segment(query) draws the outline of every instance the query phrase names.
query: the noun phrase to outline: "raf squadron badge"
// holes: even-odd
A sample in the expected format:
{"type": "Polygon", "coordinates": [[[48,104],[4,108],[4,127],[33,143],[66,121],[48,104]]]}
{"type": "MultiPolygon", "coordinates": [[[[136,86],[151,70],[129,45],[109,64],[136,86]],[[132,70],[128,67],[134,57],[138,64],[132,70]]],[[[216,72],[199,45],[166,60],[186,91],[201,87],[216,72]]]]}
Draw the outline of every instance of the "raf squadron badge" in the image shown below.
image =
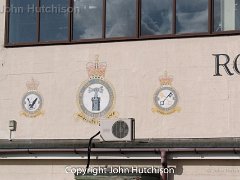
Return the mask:
{"type": "Polygon", "coordinates": [[[166,71],[164,75],[160,77],[160,87],[155,91],[153,99],[154,105],[154,106],[152,109],[153,112],[156,112],[165,115],[171,114],[175,112],[179,112],[180,110],[180,108],[176,105],[178,105],[179,99],[177,91],[172,87],[172,83],[173,79],[170,75],[169,77],[166,71]]]}
{"type": "Polygon", "coordinates": [[[26,84],[28,91],[29,92],[25,93],[22,99],[22,105],[23,111],[21,114],[27,117],[33,118],[43,114],[42,110],[43,100],[42,96],[40,94],[37,90],[39,85],[39,82],[38,82],[33,79],[32,80],[27,82],[26,84]]]}
{"type": "Polygon", "coordinates": [[[117,116],[116,112],[112,111],[115,101],[115,93],[113,88],[111,84],[104,79],[107,66],[108,65],[104,62],[99,62],[98,57],[97,58],[95,62],[90,62],[86,65],[87,73],[88,71],[89,80],[85,81],[80,87],[77,96],[77,103],[81,112],[77,113],[77,118],[93,124],[99,124],[99,118],[113,118],[117,116]]]}

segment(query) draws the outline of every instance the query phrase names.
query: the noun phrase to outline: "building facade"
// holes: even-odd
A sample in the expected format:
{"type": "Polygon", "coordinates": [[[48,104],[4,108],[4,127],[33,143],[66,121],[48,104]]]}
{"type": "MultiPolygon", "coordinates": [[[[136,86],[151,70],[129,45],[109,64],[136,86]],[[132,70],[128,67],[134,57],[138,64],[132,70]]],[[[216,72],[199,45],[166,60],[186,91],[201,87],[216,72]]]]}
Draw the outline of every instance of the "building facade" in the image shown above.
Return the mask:
{"type": "MultiPolygon", "coordinates": [[[[104,119],[109,121],[120,118],[135,118],[135,140],[126,142],[104,142],[98,135],[93,142],[90,167],[149,167],[173,167],[175,172],[166,177],[163,173],[162,178],[172,180],[201,180],[205,179],[218,180],[237,180],[240,176],[239,147],[240,113],[239,109],[240,93],[238,61],[240,54],[239,48],[240,40],[240,0],[234,0],[118,0],[9,0],[0,2],[2,10],[0,14],[0,122],[0,175],[3,180],[24,179],[67,180],[93,178],[74,174],[74,168],[87,166],[88,140],[99,131],[99,120],[104,119]],[[9,130],[9,123],[12,119],[18,123],[15,131],[9,130]]],[[[149,179],[156,178],[152,175],[149,179]]]]}

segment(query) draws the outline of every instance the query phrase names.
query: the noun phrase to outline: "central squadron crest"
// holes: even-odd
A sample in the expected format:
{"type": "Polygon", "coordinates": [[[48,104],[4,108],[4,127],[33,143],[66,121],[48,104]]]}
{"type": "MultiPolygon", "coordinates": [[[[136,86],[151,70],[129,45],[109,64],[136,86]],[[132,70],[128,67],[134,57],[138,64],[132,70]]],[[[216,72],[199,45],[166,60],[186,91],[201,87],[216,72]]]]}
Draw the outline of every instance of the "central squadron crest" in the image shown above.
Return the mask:
{"type": "Polygon", "coordinates": [[[115,93],[111,84],[105,80],[105,75],[107,66],[106,62],[99,62],[98,57],[97,55],[95,62],[91,62],[87,63],[86,68],[88,73],[89,79],[90,80],[86,81],[80,86],[77,97],[77,101],[80,111],[82,111],[77,114],[77,117],[83,120],[93,124],[98,124],[99,122],[99,118],[103,117],[108,118],[116,117],[117,113],[112,111],[115,101],[115,93]]]}

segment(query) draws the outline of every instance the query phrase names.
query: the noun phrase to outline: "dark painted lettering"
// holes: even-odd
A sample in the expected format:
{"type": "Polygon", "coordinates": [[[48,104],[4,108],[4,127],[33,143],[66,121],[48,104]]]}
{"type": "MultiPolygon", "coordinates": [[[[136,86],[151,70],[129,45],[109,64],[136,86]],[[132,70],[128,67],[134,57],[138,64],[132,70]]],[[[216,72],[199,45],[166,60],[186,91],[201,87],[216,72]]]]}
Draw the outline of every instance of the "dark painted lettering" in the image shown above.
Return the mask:
{"type": "Polygon", "coordinates": [[[230,61],[230,57],[226,54],[213,54],[214,57],[215,55],[215,72],[214,76],[223,76],[220,73],[220,67],[222,66],[228,75],[232,76],[233,75],[235,74],[231,72],[228,66],[228,64],[230,61]],[[225,62],[223,63],[220,62],[220,59],[225,59],[225,62]]]}
{"type": "Polygon", "coordinates": [[[237,56],[236,57],[234,60],[234,69],[236,73],[240,75],[240,72],[238,66],[238,60],[240,56],[240,54],[237,56]]]}

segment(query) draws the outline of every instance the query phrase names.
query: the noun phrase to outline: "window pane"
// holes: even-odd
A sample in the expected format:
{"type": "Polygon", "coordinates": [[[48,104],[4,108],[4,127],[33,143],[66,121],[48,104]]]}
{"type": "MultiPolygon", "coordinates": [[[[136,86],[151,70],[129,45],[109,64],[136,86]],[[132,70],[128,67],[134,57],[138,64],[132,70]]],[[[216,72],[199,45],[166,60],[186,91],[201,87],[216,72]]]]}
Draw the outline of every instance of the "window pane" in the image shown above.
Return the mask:
{"type": "Polygon", "coordinates": [[[219,32],[219,31],[238,30],[240,29],[240,0],[214,0],[214,31],[219,32]]]}
{"type": "Polygon", "coordinates": [[[34,7],[36,7],[36,0],[10,0],[10,4],[9,23],[9,43],[18,43],[31,42],[35,42],[37,39],[36,31],[37,27],[36,22],[36,11],[34,11],[34,7]]]}
{"type": "Polygon", "coordinates": [[[141,22],[141,34],[144,35],[155,35],[168,34],[172,33],[172,6],[173,8],[172,0],[142,0],[142,4],[141,17],[142,17],[141,22]]]}
{"type": "Polygon", "coordinates": [[[74,40],[83,39],[88,39],[101,38],[102,36],[102,22],[103,4],[102,0],[75,0],[74,3],[74,12],[73,19],[74,17],[73,24],[73,38],[74,40]]]}
{"type": "Polygon", "coordinates": [[[68,0],[41,0],[41,5],[40,26],[40,40],[43,41],[56,41],[63,40],[63,41],[68,39],[68,8],[68,0]]]}
{"type": "Polygon", "coordinates": [[[204,32],[208,32],[208,0],[177,0],[176,15],[176,32],[179,33],[191,33],[204,32]]]}
{"type": "Polygon", "coordinates": [[[106,37],[131,37],[136,36],[136,0],[107,0],[106,19],[106,37]]]}

